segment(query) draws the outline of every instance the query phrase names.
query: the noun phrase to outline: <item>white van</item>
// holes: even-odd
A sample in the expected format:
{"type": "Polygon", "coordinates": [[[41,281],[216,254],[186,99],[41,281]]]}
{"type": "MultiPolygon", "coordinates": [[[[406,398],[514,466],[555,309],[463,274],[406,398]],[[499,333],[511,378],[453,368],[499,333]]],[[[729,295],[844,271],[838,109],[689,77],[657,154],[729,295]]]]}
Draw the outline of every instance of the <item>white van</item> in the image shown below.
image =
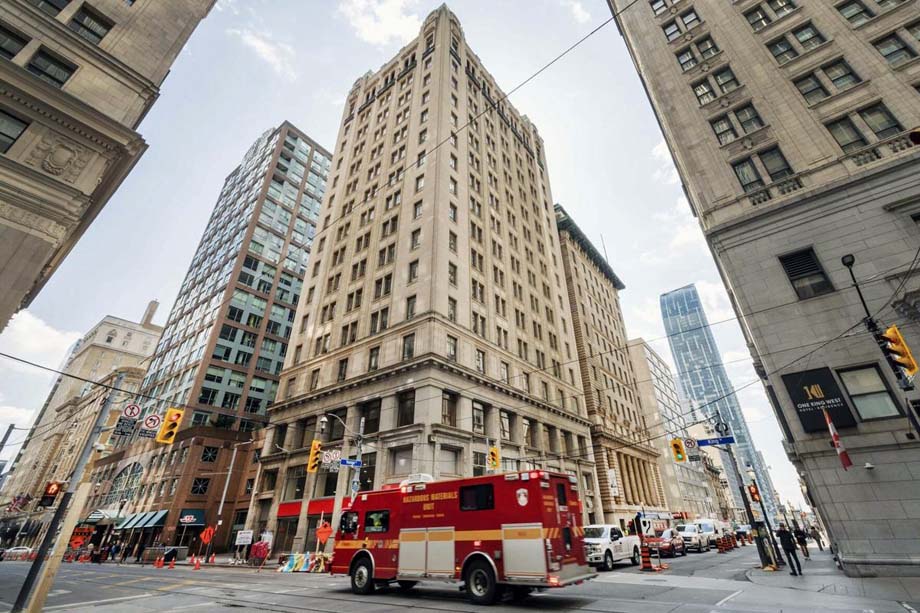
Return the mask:
{"type": "Polygon", "coordinates": [[[709,551],[711,546],[708,538],[701,534],[699,526],[695,523],[678,524],[675,529],[684,542],[686,550],[695,550],[698,552],[709,551]]]}

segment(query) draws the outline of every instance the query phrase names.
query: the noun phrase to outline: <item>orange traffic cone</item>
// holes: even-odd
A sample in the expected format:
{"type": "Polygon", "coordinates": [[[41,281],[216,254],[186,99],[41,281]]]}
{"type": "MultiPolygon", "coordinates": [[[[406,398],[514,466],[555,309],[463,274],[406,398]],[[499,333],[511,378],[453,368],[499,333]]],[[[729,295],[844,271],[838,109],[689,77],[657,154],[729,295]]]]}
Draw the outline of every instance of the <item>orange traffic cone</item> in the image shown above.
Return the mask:
{"type": "Polygon", "coordinates": [[[657,569],[651,564],[650,552],[649,547],[643,544],[641,547],[641,564],[640,571],[653,571],[657,569]]]}
{"type": "Polygon", "coordinates": [[[216,553],[212,553],[209,562],[211,564],[215,564],[216,562],[216,553]]]}
{"type": "Polygon", "coordinates": [[[163,557],[158,556],[156,559],[155,564],[156,568],[163,568],[164,566],[164,561],[163,557]]]}
{"type": "Polygon", "coordinates": [[[194,569],[192,570],[200,570],[201,561],[200,558],[196,558],[194,562],[194,569]]]}
{"type": "Polygon", "coordinates": [[[192,554],[191,560],[190,563],[194,565],[196,561],[196,557],[195,554],[192,554]]]}
{"type": "Polygon", "coordinates": [[[175,558],[172,558],[169,564],[168,569],[170,569],[170,570],[175,568],[175,558]]]}

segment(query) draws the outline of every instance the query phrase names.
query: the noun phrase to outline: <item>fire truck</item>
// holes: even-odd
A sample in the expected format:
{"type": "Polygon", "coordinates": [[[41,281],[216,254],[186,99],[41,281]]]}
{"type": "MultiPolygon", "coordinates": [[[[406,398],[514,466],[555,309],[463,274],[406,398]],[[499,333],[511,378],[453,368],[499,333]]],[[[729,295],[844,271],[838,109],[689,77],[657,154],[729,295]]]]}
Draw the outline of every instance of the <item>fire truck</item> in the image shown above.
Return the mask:
{"type": "Polygon", "coordinates": [[[473,604],[490,605],[506,591],[520,599],[536,589],[555,588],[580,583],[598,575],[585,562],[581,505],[574,476],[543,471],[523,471],[472,478],[432,482],[408,480],[398,488],[360,493],[342,515],[336,537],[330,573],[350,576],[352,592],[362,595],[372,594],[376,587],[396,582],[402,590],[409,590],[421,580],[434,580],[461,584],[473,604]]]}

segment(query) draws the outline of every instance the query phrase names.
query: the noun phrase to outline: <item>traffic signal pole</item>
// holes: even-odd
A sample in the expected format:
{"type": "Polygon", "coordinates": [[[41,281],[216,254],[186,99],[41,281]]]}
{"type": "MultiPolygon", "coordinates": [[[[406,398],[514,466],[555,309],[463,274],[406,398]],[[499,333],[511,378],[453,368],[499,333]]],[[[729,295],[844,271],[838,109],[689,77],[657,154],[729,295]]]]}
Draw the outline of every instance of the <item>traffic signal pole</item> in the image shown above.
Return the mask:
{"type": "MultiPolygon", "coordinates": [[[[745,492],[745,488],[744,481],[739,470],[735,456],[730,444],[717,448],[726,450],[731,459],[731,463],[734,469],[738,483],[739,490],[752,531],[755,530],[755,524],[756,522],[750,502],[745,492]]],[[[773,563],[771,557],[766,549],[761,536],[758,533],[754,540],[762,566],[765,567],[773,563]]]]}
{"type": "Polygon", "coordinates": [[[90,461],[93,449],[101,432],[112,405],[123,381],[124,374],[120,373],[96,417],[96,421],[85,442],[83,448],[69,480],[67,489],[61,497],[53,517],[46,531],[38,551],[10,613],[18,613],[26,609],[27,605],[29,613],[41,611],[64,554],[64,543],[70,538],[66,527],[70,526],[71,533],[76,521],[76,515],[85,503],[90,484],[81,487],[86,466],[90,461]],[[48,554],[57,535],[59,526],[62,528],[52,557],[48,558],[48,554]],[[81,495],[77,496],[72,510],[68,508],[79,487],[81,495]],[[37,582],[39,586],[30,602],[29,596],[37,582]],[[65,516],[71,510],[75,512],[65,520],[65,516]]]}

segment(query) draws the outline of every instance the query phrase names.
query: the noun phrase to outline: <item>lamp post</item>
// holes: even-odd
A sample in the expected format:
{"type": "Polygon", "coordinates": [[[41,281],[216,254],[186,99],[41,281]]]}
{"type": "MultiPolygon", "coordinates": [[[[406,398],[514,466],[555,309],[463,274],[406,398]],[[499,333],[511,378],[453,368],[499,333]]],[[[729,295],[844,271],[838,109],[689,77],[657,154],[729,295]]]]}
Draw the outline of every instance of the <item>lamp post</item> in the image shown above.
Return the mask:
{"type": "MultiPolygon", "coordinates": [[[[341,417],[334,413],[326,413],[319,419],[320,429],[320,434],[323,434],[328,423],[328,416],[334,417],[343,427],[345,432],[354,435],[355,448],[357,461],[361,461],[362,457],[362,444],[365,425],[365,418],[363,415],[359,422],[358,432],[352,431],[341,417]]],[[[343,493],[339,492],[337,487],[333,510],[332,523],[334,526],[338,522],[344,497],[343,493]]],[[[352,502],[356,498],[357,494],[360,489],[360,473],[361,467],[355,466],[351,484],[351,492],[352,502]]],[[[325,546],[329,547],[329,540],[325,546]]]]}
{"type": "MultiPolygon", "coordinates": [[[[745,492],[745,488],[731,444],[718,448],[727,451],[730,457],[730,462],[735,472],[736,478],[738,482],[741,498],[743,502],[748,520],[752,530],[755,530],[755,520],[749,500],[745,492]]],[[[754,538],[755,542],[762,567],[768,566],[772,561],[767,548],[759,534],[754,538]]]]}
{"type": "MultiPolygon", "coordinates": [[[[215,535],[216,537],[216,531],[222,524],[222,514],[228,489],[234,467],[235,461],[239,446],[244,445],[251,444],[253,439],[240,442],[233,445],[232,448],[231,460],[228,468],[227,477],[225,481],[217,513],[217,517],[215,535]]],[[[213,537],[207,544],[205,559],[210,559],[213,537]]],[[[198,551],[200,552],[200,545],[198,551]]],[[[183,537],[184,539],[184,530],[183,537]]]]}
{"type": "MultiPolygon", "coordinates": [[[[784,566],[785,562],[783,561],[781,553],[775,538],[771,524],[763,501],[763,497],[760,498],[760,506],[764,516],[764,520],[767,528],[769,541],[772,545],[773,552],[778,566],[784,566]]],[[[746,471],[751,480],[751,482],[759,492],[756,480],[756,474],[753,468],[748,464],[746,471]]]]}

